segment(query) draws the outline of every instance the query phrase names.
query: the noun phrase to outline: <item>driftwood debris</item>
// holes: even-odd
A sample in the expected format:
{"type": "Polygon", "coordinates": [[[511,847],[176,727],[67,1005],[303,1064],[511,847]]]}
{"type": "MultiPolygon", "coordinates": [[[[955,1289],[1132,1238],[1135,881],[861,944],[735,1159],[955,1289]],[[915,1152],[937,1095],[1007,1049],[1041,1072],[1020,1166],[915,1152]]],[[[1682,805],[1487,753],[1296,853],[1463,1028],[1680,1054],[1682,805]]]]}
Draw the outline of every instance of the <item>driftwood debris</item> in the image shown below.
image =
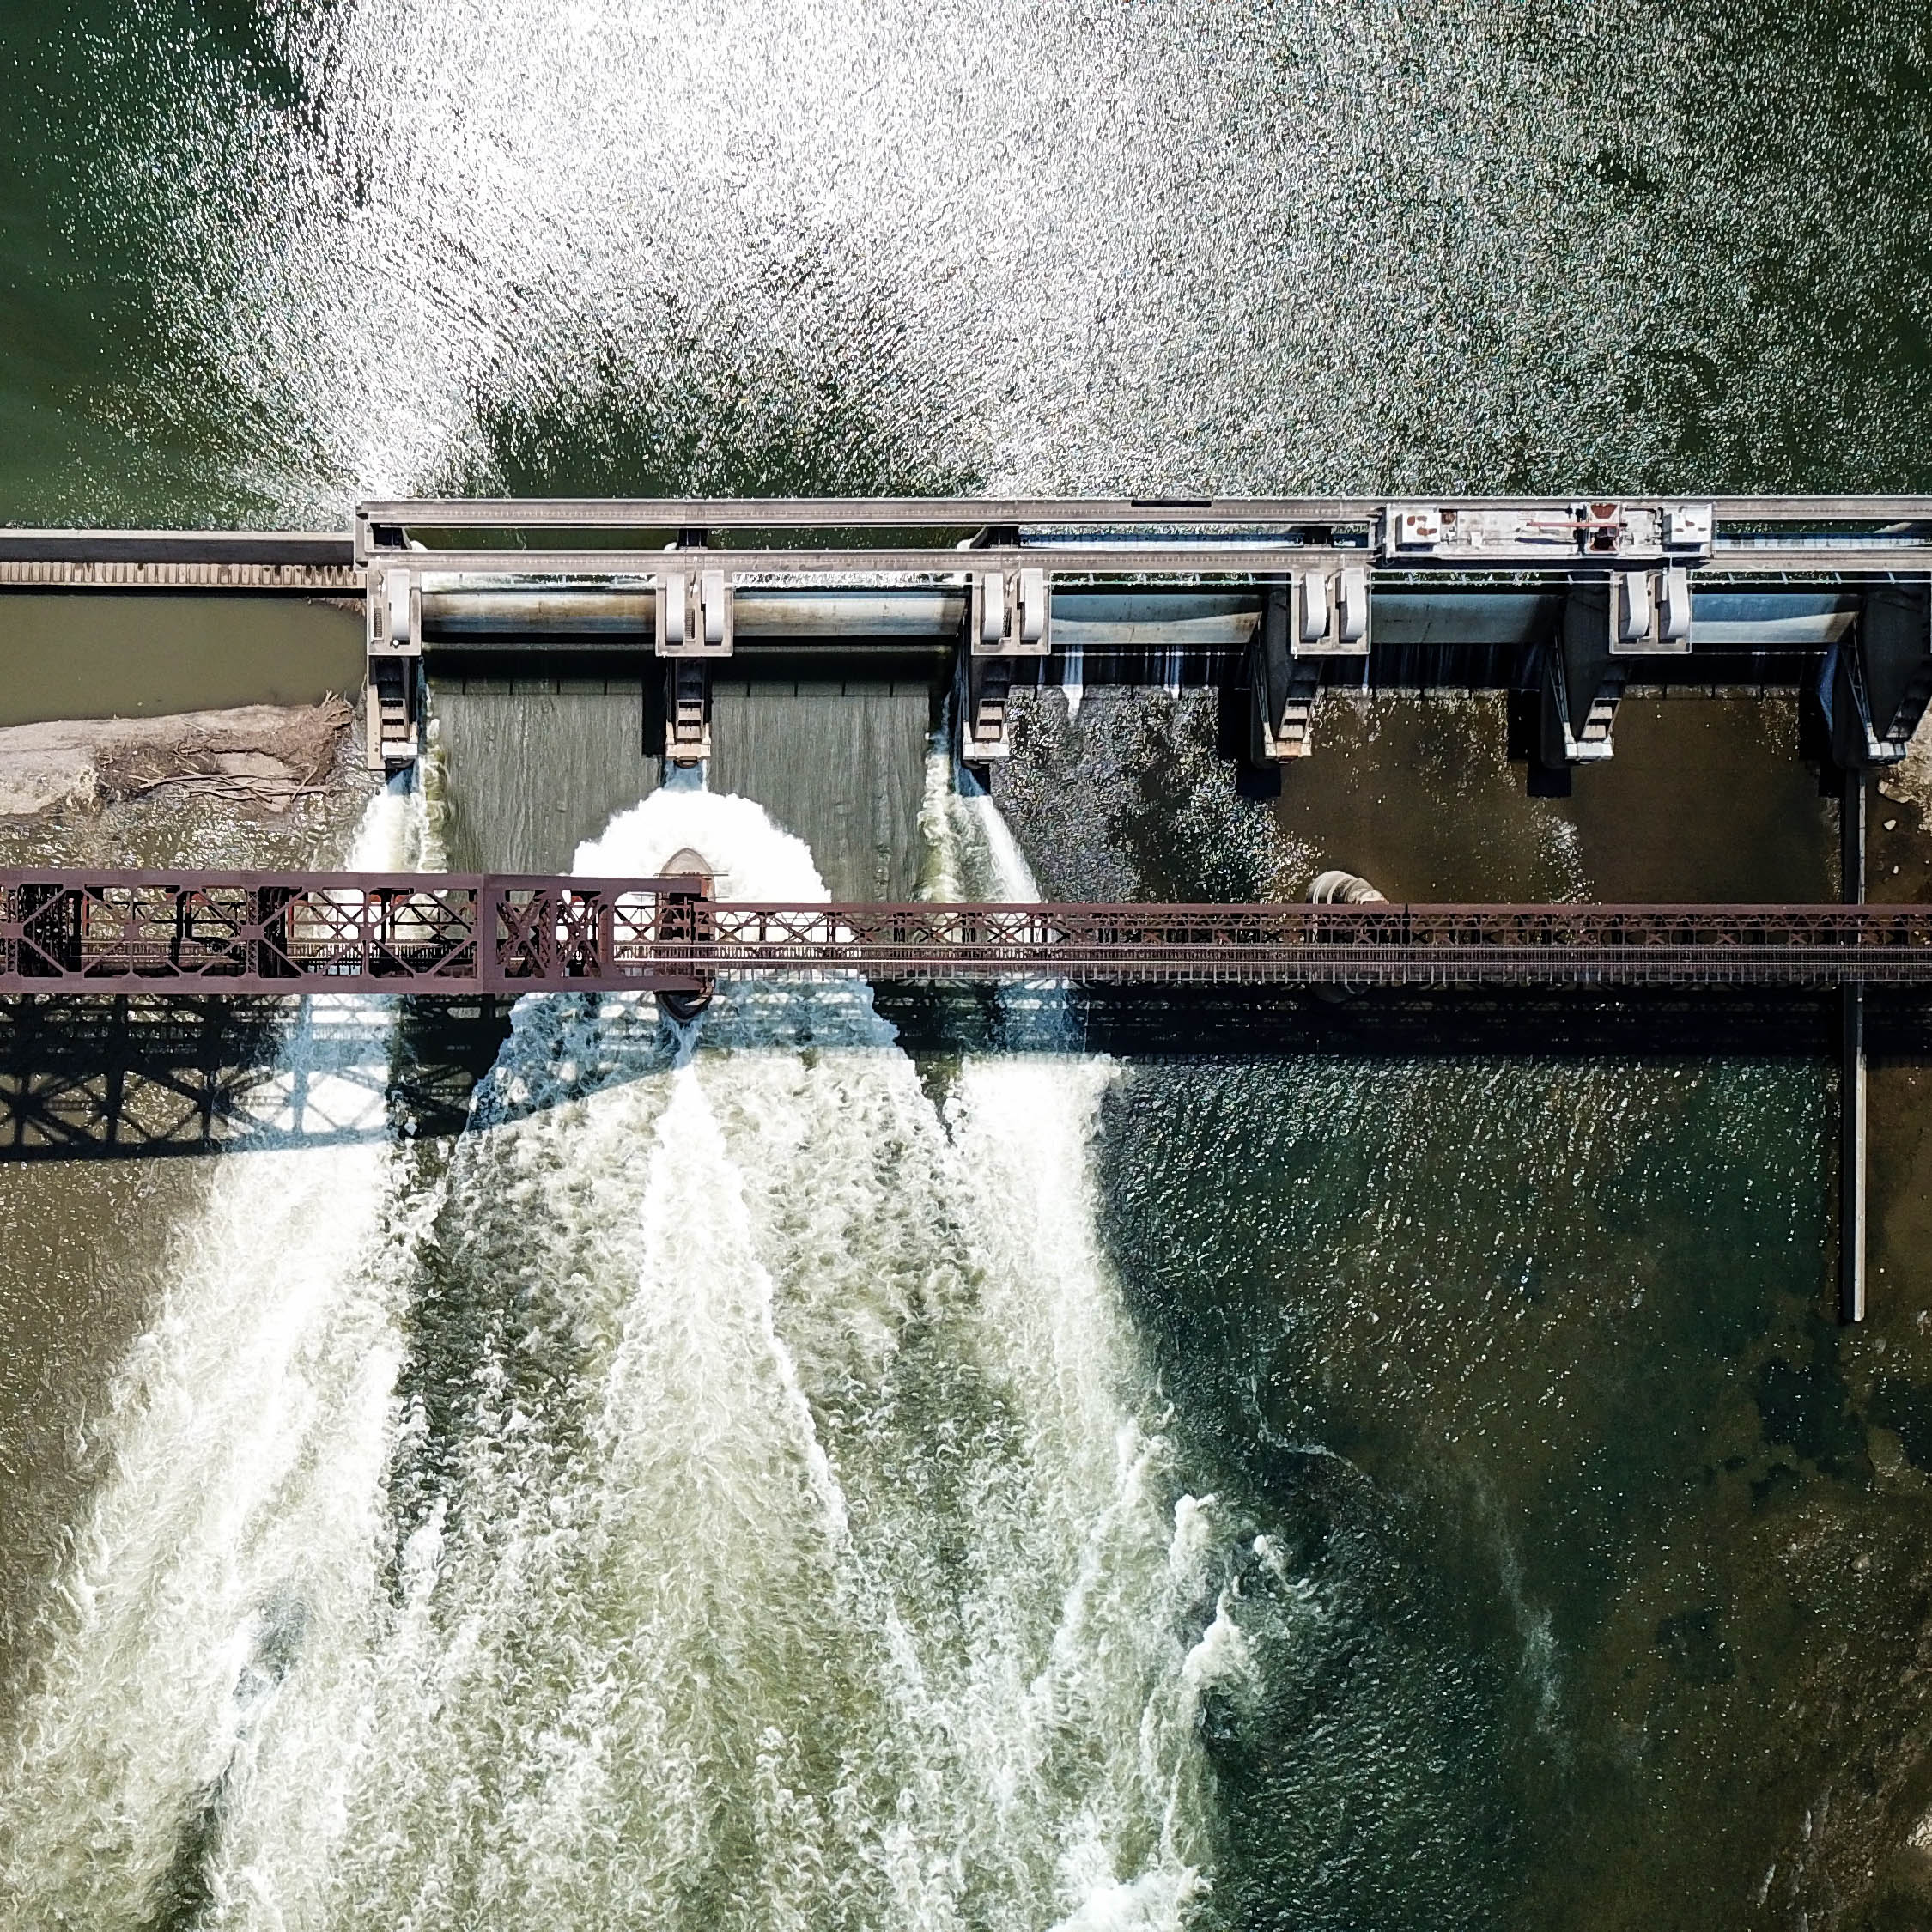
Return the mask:
{"type": "Polygon", "coordinates": [[[353,714],[343,700],[332,696],[313,707],[255,706],[140,720],[64,720],[0,728],[0,817],[20,817],[90,809],[173,788],[270,814],[284,813],[297,799],[329,790],[353,714]]]}

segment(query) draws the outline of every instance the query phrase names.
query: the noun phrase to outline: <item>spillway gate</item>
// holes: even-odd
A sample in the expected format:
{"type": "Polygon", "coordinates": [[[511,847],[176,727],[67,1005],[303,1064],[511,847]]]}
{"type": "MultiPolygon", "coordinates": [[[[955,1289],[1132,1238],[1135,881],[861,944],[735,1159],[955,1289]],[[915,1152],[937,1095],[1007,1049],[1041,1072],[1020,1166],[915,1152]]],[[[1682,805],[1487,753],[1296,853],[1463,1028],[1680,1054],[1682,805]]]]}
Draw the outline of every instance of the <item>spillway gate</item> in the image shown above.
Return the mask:
{"type": "Polygon", "coordinates": [[[361,504],[355,513],[355,564],[366,574],[368,642],[368,737],[372,763],[391,769],[417,752],[422,659],[430,624],[486,626],[489,608],[537,598],[555,623],[575,604],[586,622],[628,628],[665,663],[664,759],[694,765],[710,755],[708,670],[761,635],[835,649],[879,625],[955,640],[957,754],[976,764],[1007,756],[1009,696],[1052,660],[1126,631],[1173,650],[1195,641],[1246,657],[1251,758],[1263,763],[1307,756],[1323,679],[1369,658],[1378,620],[1419,641],[1494,632],[1533,656],[1540,762],[1552,767],[1609,758],[1617,707],[1637,662],[1683,659],[1723,629],[1824,648],[1817,685],[1840,769],[1896,762],[1932,696],[1932,499],[1790,496],[1706,499],[969,499],[418,501],[361,504]]]}
{"type": "Polygon", "coordinates": [[[1722,670],[1740,659],[1816,693],[1837,769],[1848,772],[1896,762],[1932,696],[1932,498],[1881,496],[1589,497],[1546,498],[437,500],[361,503],[343,532],[0,530],[0,588],[319,595],[360,601],[366,615],[365,731],[372,765],[395,772],[422,752],[427,659],[528,663],[548,657],[652,659],[652,755],[686,766],[710,755],[712,681],[724,665],[872,662],[896,653],[952,681],[958,755],[982,765],[1010,751],[1011,694],[1032,683],[1122,675],[1113,665],[1180,664],[1248,691],[1247,753],[1258,764],[1302,757],[1313,749],[1320,691],[1368,677],[1370,662],[1494,658],[1533,704],[1536,761],[1549,769],[1609,758],[1619,702],[1632,680],[1735,682],[1722,670]]]}

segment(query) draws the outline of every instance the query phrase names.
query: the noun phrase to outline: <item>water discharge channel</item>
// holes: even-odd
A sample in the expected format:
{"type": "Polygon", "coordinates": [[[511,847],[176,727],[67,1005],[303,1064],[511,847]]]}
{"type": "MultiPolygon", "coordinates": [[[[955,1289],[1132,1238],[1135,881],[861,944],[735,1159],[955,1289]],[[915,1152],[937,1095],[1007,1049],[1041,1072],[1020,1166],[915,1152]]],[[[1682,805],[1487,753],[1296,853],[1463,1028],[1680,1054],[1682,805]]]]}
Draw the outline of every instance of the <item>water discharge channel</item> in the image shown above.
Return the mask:
{"type": "MultiPolygon", "coordinates": [[[[1212,1838],[1197,1722],[1203,1686],[1243,1661],[1239,1633],[1213,1609],[1222,1541],[1214,1500],[1187,1494],[1100,1236],[1091,1140],[1109,1066],[1073,1053],[969,1060],[937,1105],[860,985],[729,989],[696,1028],[671,1030],[639,999],[527,1000],[447,1165],[431,1177],[386,1136],[339,1151],[226,1163],[204,1212],[180,1230],[167,1302],[116,1385],[110,1454],[21,1710],[0,1806],[0,1869],[29,1923],[461,1923],[991,1925],[1174,1923],[1204,1883],[1212,1838]]],[[[649,868],[697,848],[729,896],[824,897],[809,850],[744,799],[667,789],[616,817],[578,869],[649,868]]],[[[984,799],[950,814],[941,869],[973,866],[1019,898],[1034,889],[984,799]]],[[[354,859],[381,869],[415,801],[386,795],[371,806],[354,859]]],[[[380,1056],[392,1017],[368,1002],[364,1054],[380,1056]]],[[[313,1104],[335,1072],[305,1067],[313,1104]]]]}
{"type": "MultiPolygon", "coordinates": [[[[1803,1058],[1552,1060],[1086,1052],[1066,993],[1024,985],[898,1031],[856,982],[729,984],[695,1027],[622,995],[526,999],[456,1139],[417,1139],[384,1086],[399,1017],[375,1000],[290,1024],[280,1052],[307,1104],[366,1128],[344,1145],[224,1157],[152,1258],[160,1291],[114,1376],[65,1545],[20,1645],[0,1796],[0,1861],[15,1923],[160,1926],[492,1923],[1111,1927],[1261,1923],[1286,1897],[1306,1923],[1416,1924],[1583,1906],[1550,1849],[1614,1873],[1678,1837],[1653,1897],[1686,1883],[1683,1859],[1752,1856],[1760,1835],[1711,1812],[1724,1782],[1767,1775],[1782,1728],[1737,1726],[1734,1700],[1765,1678],[1889,1725],[1900,1708],[1871,1660],[1912,1628],[1887,1602],[1913,1587],[1886,1536],[1912,1509],[1909,1454],[1881,1470],[1819,1309],[1829,1228],[1826,1071],[1803,1058]],[[1880,1605],[1864,1651],[1821,1641],[1845,1589],[1880,1605]],[[1656,1741],[1631,1743],[1633,1694],[1656,1741]]],[[[1212,758],[1212,707],[1120,691],[1064,725],[1046,708],[997,800],[929,752],[908,869],[937,897],[1039,896],[1024,837],[1061,874],[1107,860],[1124,884],[1293,866],[1304,823],[1270,802],[1192,787],[1205,828],[1136,803],[1212,758]],[[1078,846],[1037,816],[1042,771],[1056,804],[1090,799],[1078,846]],[[1114,764],[1123,727],[1168,745],[1131,781],[1114,764]]],[[[619,811],[574,854],[579,871],[647,874],[695,852],[728,897],[825,898],[813,852],[754,801],[683,783],[619,811]]],[[[422,795],[380,795],[342,856],[363,866],[446,863],[440,835],[495,769],[444,759],[422,795]]],[[[1909,1370],[1863,1386],[1872,1424],[1916,1444],[1909,1370]]],[[[872,729],[863,702],[811,726],[827,774],[872,729]]],[[[1442,705],[1380,727],[1450,744],[1467,721],[1442,705]]],[[[1838,1828],[1872,1843],[1899,1801],[1880,1788],[1838,1828]]],[[[1779,1771],[1796,1800],[1820,1774],[1802,1753],[1779,1771]]]]}

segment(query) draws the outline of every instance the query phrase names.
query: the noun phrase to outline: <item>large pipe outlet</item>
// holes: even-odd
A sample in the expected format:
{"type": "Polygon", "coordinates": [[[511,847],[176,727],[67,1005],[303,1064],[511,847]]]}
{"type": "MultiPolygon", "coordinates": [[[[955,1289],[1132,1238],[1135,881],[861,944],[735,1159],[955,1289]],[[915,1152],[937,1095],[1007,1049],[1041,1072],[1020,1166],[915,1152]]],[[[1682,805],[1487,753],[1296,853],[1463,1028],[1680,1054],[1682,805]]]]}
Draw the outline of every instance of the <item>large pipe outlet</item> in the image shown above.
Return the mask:
{"type": "Polygon", "coordinates": [[[1366,879],[1338,869],[1321,872],[1311,883],[1308,894],[1309,902],[1317,904],[1332,903],[1348,904],[1386,902],[1385,896],[1366,879]]]}

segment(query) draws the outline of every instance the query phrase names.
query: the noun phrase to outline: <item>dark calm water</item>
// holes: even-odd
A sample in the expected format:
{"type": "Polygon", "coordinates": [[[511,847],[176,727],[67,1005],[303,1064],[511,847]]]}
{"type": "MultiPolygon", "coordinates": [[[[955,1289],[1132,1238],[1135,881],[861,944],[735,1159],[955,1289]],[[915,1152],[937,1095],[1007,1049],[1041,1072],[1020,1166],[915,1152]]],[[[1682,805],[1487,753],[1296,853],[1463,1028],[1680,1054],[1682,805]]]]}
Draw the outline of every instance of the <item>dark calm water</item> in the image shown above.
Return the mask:
{"type": "MultiPolygon", "coordinates": [[[[1926,1400],[1921,1167],[1905,1161],[1881,1182],[1877,1261],[1890,1271],[1874,1332],[1850,1337],[1830,1320],[1832,1075],[1775,1023],[1750,1053],[1682,1029],[1646,1054],[1642,1028],[1608,1029],[1595,1058],[1570,1057],[1524,1016],[1493,1057],[1466,1016],[1432,1051],[1366,1019],[1242,1023],[1216,1004],[1213,1054],[1189,1048],[1186,1021],[1141,1029],[1101,1116],[1105,1236],[1200,1483],[1240,1515],[1226,1572],[1256,1667],[1206,1710],[1223,1838],[1218,1905],[1234,1924],[1337,1927],[1921,1923],[1915,1830],[1923,1809],[1924,1477],[1903,1443],[1926,1400]]],[[[1375,838],[1392,886],[1476,897],[1499,879],[1554,896],[1697,897],[1724,889],[1707,828],[1687,827],[1643,867],[1592,823],[1618,797],[1528,801],[1500,754],[1498,706],[1388,699],[1338,729],[1347,777],[1290,772],[1280,800],[1245,801],[1215,765],[1211,696],[1096,693],[1070,728],[1051,696],[1027,722],[1025,752],[995,788],[1048,894],[1287,890],[1375,838]],[[1460,845],[1438,821],[1454,809],[1471,828],[1460,845]]],[[[1731,721],[1730,755],[1747,761],[1702,808],[1749,834],[1732,895],[1757,874],[1826,890],[1828,822],[1765,745],[1777,706],[1731,721]]],[[[1722,721],[1722,704],[1669,700],[1635,732],[1696,732],[1722,721]]],[[[1880,1117],[1917,1159],[1916,1087],[1880,1117]]]]}
{"type": "MultiPolygon", "coordinates": [[[[70,1292],[98,1306],[127,1364],[0,1382],[6,1465],[31,1473],[72,1451],[71,1561],[100,1594],[61,1608],[50,1553],[8,1615],[15,1710],[0,1795],[0,1923],[26,1926],[610,1923],[628,1909],[678,1924],[1326,1928],[1911,1927],[1931,1923],[1932,1299],[1919,1086],[1888,1089],[1870,1330],[1831,1325],[1830,1072],[1806,1054],[1196,1052],[1181,1030],[1115,1066],[938,1039],[907,1069],[858,1016],[806,1006],[721,1020],[691,1079],[616,1020],[533,1019],[499,1066],[506,1132],[407,1157],[359,1146],[171,1190],[167,1232],[65,1254],[42,1232],[62,1203],[19,1187],[7,1331],[46,1339],[70,1292]],[[835,1562],[813,1542],[833,1483],[848,1516],[835,1562]]],[[[1932,293],[1927,16],[1917,7],[824,6],[13,4],[0,38],[0,515],[14,521],[337,523],[357,491],[1927,488],[1932,293]]],[[[1702,789],[1678,775],[1715,713],[1633,714],[1613,779],[1530,802],[1483,707],[1345,717],[1278,801],[1239,796],[1201,697],[1091,693],[1074,725],[1048,699],[993,799],[1047,893],[1260,896],[1334,860],[1414,891],[1688,897],[1829,891],[1830,825],[1776,720],[1720,722],[1702,789]],[[1640,766],[1668,787],[1676,841],[1621,829],[1640,766]]],[[[510,742],[495,700],[452,722],[453,785],[469,825],[556,842],[461,752],[510,742]]],[[[819,867],[908,869],[904,785],[819,867]]],[[[787,769],[791,816],[837,825],[848,795],[829,722],[819,771],[787,769]]],[[[512,739],[532,770],[583,755],[563,703],[512,739]]],[[[64,1194],[135,1231],[156,1196],[133,1186],[64,1194]]]]}

